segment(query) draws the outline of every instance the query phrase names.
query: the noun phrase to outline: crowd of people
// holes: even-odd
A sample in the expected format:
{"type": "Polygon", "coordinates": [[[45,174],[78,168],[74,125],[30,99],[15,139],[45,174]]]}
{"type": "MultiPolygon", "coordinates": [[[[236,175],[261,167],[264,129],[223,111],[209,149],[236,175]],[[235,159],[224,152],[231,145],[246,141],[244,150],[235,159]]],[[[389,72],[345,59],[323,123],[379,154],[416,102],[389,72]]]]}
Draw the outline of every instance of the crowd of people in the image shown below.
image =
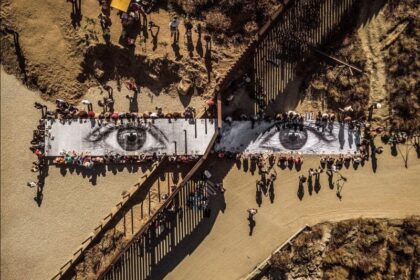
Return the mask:
{"type": "MultiPolygon", "coordinates": [[[[53,164],[60,165],[69,165],[83,167],[88,169],[92,169],[95,165],[102,164],[136,164],[151,163],[161,161],[166,155],[165,153],[161,154],[154,153],[149,155],[144,154],[140,155],[122,155],[117,153],[113,153],[107,154],[103,156],[93,156],[88,153],[78,153],[74,151],[63,151],[61,155],[53,159],[53,164]]],[[[174,163],[186,163],[195,162],[200,157],[196,155],[177,155],[173,154],[175,155],[168,156],[168,161],[174,163]]]]}
{"type": "Polygon", "coordinates": [[[147,155],[135,156],[126,156],[118,154],[110,154],[102,156],[92,156],[88,153],[81,153],[79,154],[74,151],[70,152],[62,152],[62,156],[56,157],[53,161],[54,164],[61,165],[71,165],[82,166],[88,169],[92,169],[95,164],[114,164],[137,163],[142,163],[153,162],[161,160],[162,156],[155,155],[145,156],[147,155]]]}
{"type": "MultiPolygon", "coordinates": [[[[48,163],[45,154],[45,135],[48,135],[48,128],[46,128],[43,120],[40,120],[39,124],[36,130],[33,131],[30,150],[37,156],[37,160],[32,162],[31,172],[37,173],[37,181],[28,181],[27,186],[32,188],[36,187],[36,195],[34,199],[40,207],[43,199],[43,189],[47,172],[48,163]]],[[[46,113],[46,107],[36,102],[35,107],[43,111],[43,114],[46,113]]]]}
{"type": "MultiPolygon", "coordinates": [[[[239,117],[239,120],[244,121],[248,120],[252,122],[252,128],[256,122],[263,121],[276,121],[276,125],[278,129],[283,128],[299,130],[303,130],[305,120],[315,120],[315,125],[319,130],[326,131],[324,130],[332,131],[334,122],[337,121],[341,123],[347,124],[350,130],[355,130],[360,131],[363,126],[363,120],[354,120],[349,116],[341,116],[338,119],[335,114],[331,113],[323,113],[319,111],[315,116],[312,112],[300,113],[293,111],[289,111],[287,112],[279,113],[274,116],[267,115],[263,113],[258,114],[249,116],[245,114],[241,114],[239,117]]],[[[232,124],[233,120],[232,116],[225,117],[225,121],[228,125],[232,124]]]]}
{"type": "Polygon", "coordinates": [[[89,118],[96,118],[107,121],[125,119],[132,121],[143,119],[151,119],[162,118],[177,119],[182,118],[191,119],[196,117],[196,112],[195,108],[189,106],[185,108],[184,112],[180,112],[164,113],[161,107],[156,107],[154,112],[146,112],[142,114],[135,112],[117,112],[113,110],[114,100],[110,97],[104,97],[104,101],[98,101],[99,106],[104,106],[104,110],[98,114],[93,109],[93,104],[88,100],[82,100],[82,104],[87,105],[87,110],[84,108],[79,108],[63,100],[59,99],[56,100],[56,109],[53,111],[49,111],[47,107],[37,102],[35,103],[35,107],[42,110],[43,118],[64,120],[68,119],[89,118]]]}
{"type": "MultiPolygon", "coordinates": [[[[125,44],[129,45],[133,45],[136,37],[138,33],[141,28],[149,28],[149,31],[153,25],[152,21],[147,24],[147,15],[155,8],[157,0],[136,0],[131,2],[126,12],[120,11],[118,13],[121,21],[122,29],[121,39],[125,44]]],[[[112,24],[112,21],[110,17],[111,11],[111,1],[107,0],[99,0],[99,4],[101,8],[101,12],[98,17],[102,28],[104,40],[109,43],[110,41],[110,28],[112,24]]]]}

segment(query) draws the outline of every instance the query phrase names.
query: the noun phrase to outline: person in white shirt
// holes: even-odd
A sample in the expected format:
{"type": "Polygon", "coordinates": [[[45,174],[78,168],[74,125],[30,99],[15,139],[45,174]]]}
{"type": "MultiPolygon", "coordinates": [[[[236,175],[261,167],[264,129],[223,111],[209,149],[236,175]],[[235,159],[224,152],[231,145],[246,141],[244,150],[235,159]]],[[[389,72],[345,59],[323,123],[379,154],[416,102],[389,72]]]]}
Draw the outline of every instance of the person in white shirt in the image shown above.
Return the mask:
{"type": "Polygon", "coordinates": [[[81,100],[82,104],[87,105],[88,109],[88,111],[93,111],[93,107],[91,102],[88,100],[82,100],[82,102],[81,100]]]}
{"type": "Polygon", "coordinates": [[[180,23],[177,17],[176,15],[171,21],[170,20],[169,26],[171,33],[171,37],[175,38],[173,44],[176,44],[178,42],[179,38],[179,32],[178,28],[180,23]]]}

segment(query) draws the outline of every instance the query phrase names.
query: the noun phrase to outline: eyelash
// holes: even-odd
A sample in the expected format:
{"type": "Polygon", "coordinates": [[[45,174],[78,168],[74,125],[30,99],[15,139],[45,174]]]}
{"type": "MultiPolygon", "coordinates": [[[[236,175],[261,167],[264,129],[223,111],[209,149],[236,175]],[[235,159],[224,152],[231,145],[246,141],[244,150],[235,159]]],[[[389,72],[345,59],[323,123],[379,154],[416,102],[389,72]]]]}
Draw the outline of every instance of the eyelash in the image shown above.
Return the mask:
{"type": "MultiPolygon", "coordinates": [[[[97,128],[87,137],[89,141],[95,143],[101,140],[115,130],[124,129],[126,128],[119,128],[115,126],[110,126],[112,127],[105,127],[106,130],[104,132],[100,132],[101,129],[104,129],[104,127],[99,127],[97,128]],[[96,139],[92,140],[89,139],[89,138],[95,134],[97,131],[99,134],[96,139]]],[[[141,124],[139,124],[139,125],[132,128],[141,129],[150,134],[160,143],[163,144],[164,142],[156,132],[150,127],[145,126],[141,124]]]]}

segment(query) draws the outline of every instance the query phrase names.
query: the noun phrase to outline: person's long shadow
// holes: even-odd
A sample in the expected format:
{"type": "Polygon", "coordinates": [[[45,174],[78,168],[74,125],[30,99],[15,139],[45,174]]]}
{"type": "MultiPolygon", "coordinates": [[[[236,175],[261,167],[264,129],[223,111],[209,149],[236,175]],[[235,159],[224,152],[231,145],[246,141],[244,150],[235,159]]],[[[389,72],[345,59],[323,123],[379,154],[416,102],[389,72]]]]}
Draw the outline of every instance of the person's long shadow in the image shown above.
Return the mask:
{"type": "Polygon", "coordinates": [[[301,181],[299,181],[299,183],[297,195],[300,200],[302,200],[304,195],[304,183],[301,181]]]}
{"type": "Polygon", "coordinates": [[[193,56],[194,47],[192,39],[192,36],[191,35],[187,35],[186,37],[187,49],[188,52],[190,57],[192,58],[193,56]]]}
{"type": "Polygon", "coordinates": [[[326,172],[326,173],[328,177],[328,181],[329,187],[330,189],[334,189],[333,174],[334,173],[330,170],[326,172]]]}
{"type": "Polygon", "coordinates": [[[152,45],[153,45],[152,49],[154,52],[157,48],[158,40],[158,36],[160,29],[160,27],[156,25],[152,25],[150,28],[150,32],[152,39],[152,45]]]}
{"type": "Polygon", "coordinates": [[[372,169],[374,173],[376,173],[377,167],[376,149],[376,147],[373,140],[370,141],[371,155],[372,169]]]}
{"type": "Polygon", "coordinates": [[[249,236],[252,236],[254,229],[256,225],[255,219],[254,218],[252,214],[250,214],[248,215],[249,229],[249,236]]]}
{"type": "Polygon", "coordinates": [[[197,54],[201,57],[203,57],[203,52],[204,54],[203,50],[202,39],[201,40],[202,35],[201,30],[198,30],[198,36],[196,45],[196,49],[195,47],[197,54]]]}
{"type": "Polygon", "coordinates": [[[242,161],[240,160],[236,160],[236,166],[238,170],[240,170],[242,166],[242,161]]]}
{"type": "Polygon", "coordinates": [[[205,65],[207,72],[208,80],[210,83],[211,78],[211,74],[213,70],[212,65],[212,56],[211,41],[209,40],[206,45],[205,61],[205,65]]]}
{"type": "Polygon", "coordinates": [[[151,162],[146,162],[140,164],[136,163],[136,164],[132,163],[118,164],[99,164],[95,165],[92,169],[87,169],[81,166],[67,165],[57,165],[56,167],[60,169],[60,173],[63,177],[67,175],[67,173],[80,175],[84,178],[88,179],[93,186],[97,184],[97,177],[106,177],[107,172],[111,172],[114,176],[119,172],[123,172],[125,168],[130,173],[135,173],[141,171],[143,173],[151,167],[151,162]]]}
{"type": "Polygon", "coordinates": [[[271,182],[269,188],[268,193],[269,191],[269,197],[270,201],[273,205],[275,197],[274,185],[274,182],[271,182]]]}
{"type": "Polygon", "coordinates": [[[245,172],[248,172],[249,168],[249,159],[244,159],[242,164],[243,168],[244,173],[245,172]]]}
{"type": "Polygon", "coordinates": [[[309,195],[312,195],[313,189],[313,183],[312,176],[308,176],[308,191],[309,195]]]}
{"type": "Polygon", "coordinates": [[[318,193],[319,192],[321,188],[320,179],[320,174],[316,174],[315,177],[314,189],[315,193],[318,193]]]}
{"type": "Polygon", "coordinates": [[[26,60],[25,56],[24,56],[20,45],[19,34],[14,30],[7,27],[6,27],[0,31],[5,34],[12,34],[14,43],[15,51],[17,57],[20,70],[20,71],[23,76],[25,85],[27,82],[27,77],[26,64],[26,60]]]}
{"type": "Polygon", "coordinates": [[[37,186],[37,190],[35,198],[34,196],[34,200],[37,204],[40,208],[43,201],[43,192],[45,184],[45,178],[48,176],[49,166],[46,160],[44,158],[43,160],[44,164],[42,168],[39,169],[37,179],[38,179],[37,186]]]}
{"type": "Polygon", "coordinates": [[[250,165],[250,171],[253,176],[256,170],[256,161],[251,159],[250,160],[251,164],[250,165]]]}
{"type": "Polygon", "coordinates": [[[172,48],[173,50],[177,61],[181,60],[183,56],[182,56],[180,52],[180,48],[178,43],[174,43],[176,44],[172,44],[172,48]]]}
{"type": "Polygon", "coordinates": [[[261,208],[262,202],[262,191],[258,184],[258,181],[256,184],[256,202],[259,208],[260,206],[261,208]]]}
{"type": "Polygon", "coordinates": [[[82,26],[80,24],[82,18],[81,5],[81,0],[71,0],[72,4],[72,9],[71,16],[72,24],[74,28],[82,26]]]}

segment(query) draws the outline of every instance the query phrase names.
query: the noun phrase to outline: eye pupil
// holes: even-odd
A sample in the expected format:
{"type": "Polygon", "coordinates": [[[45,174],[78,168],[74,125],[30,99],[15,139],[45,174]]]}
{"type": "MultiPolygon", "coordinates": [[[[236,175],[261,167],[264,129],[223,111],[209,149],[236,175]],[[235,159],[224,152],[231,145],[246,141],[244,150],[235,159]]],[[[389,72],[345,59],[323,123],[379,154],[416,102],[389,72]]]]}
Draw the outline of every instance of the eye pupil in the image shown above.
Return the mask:
{"type": "Polygon", "coordinates": [[[298,150],[300,149],[306,144],[308,136],[306,131],[305,130],[301,131],[296,131],[292,129],[286,129],[279,132],[279,139],[281,143],[286,149],[293,150],[298,150]]]}
{"type": "Polygon", "coordinates": [[[146,134],[145,130],[137,128],[138,129],[131,128],[127,128],[129,129],[122,129],[118,131],[117,138],[118,143],[124,150],[129,151],[136,151],[142,148],[142,147],[146,141],[146,134]]]}

